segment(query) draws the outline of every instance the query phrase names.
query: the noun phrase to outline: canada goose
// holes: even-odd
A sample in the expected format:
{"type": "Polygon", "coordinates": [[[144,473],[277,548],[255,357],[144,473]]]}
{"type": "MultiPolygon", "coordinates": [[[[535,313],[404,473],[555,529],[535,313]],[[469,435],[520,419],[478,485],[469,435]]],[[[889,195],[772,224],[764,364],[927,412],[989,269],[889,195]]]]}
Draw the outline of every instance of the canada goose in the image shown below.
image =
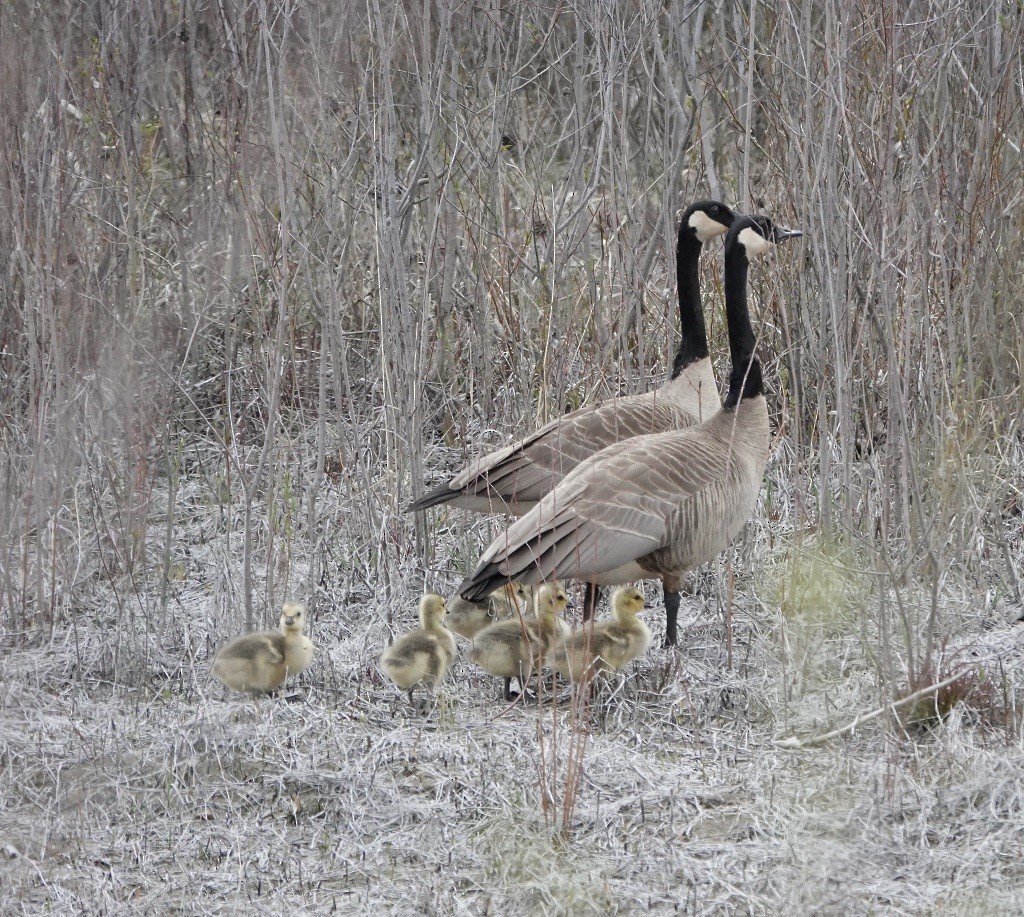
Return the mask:
{"type": "Polygon", "coordinates": [[[682,430],[638,437],[609,447],[579,465],[549,494],[487,547],[474,574],[461,584],[458,594],[473,601],[511,578],[531,583],[555,577],[581,579],[605,586],[658,576],[674,586],[685,572],[717,556],[740,531],[753,510],[761,484],[769,442],[769,419],[747,301],[748,259],[799,233],[774,225],[768,217],[738,217],[728,233],[725,246],[725,287],[732,366],[729,390],[722,410],[702,424],[682,430]]]}
{"type": "Polygon", "coordinates": [[[708,418],[720,409],[719,395],[711,364],[700,296],[698,263],[704,242],[727,232],[736,217],[731,209],[715,200],[693,203],[682,215],[677,240],[677,277],[681,337],[669,379],[656,390],[637,395],[614,398],[570,412],[546,424],[525,439],[483,457],[450,480],[407,506],[407,511],[420,511],[443,503],[478,512],[508,512],[519,516],[527,512],[580,462],[609,445],[634,436],[691,426],[708,418]]]}
{"type": "Polygon", "coordinates": [[[492,624],[515,617],[517,613],[532,594],[532,587],[527,587],[517,583],[513,583],[497,588],[484,602],[470,602],[457,596],[447,602],[448,611],[445,624],[449,630],[471,640],[482,630],[492,624]]]}
{"type": "MultiPolygon", "coordinates": [[[[527,512],[580,462],[609,445],[634,436],[683,428],[705,421],[720,409],[719,395],[709,354],[699,286],[699,259],[704,243],[727,232],[735,218],[734,211],[717,201],[697,201],[683,213],[677,234],[676,263],[681,337],[668,380],[656,390],[633,396],[609,399],[559,417],[521,441],[483,457],[452,479],[411,504],[406,511],[417,511],[445,503],[477,512],[509,512],[518,516],[527,512]]],[[[673,621],[679,607],[679,583],[671,594],[666,586],[666,606],[673,621]]],[[[589,583],[583,611],[586,620],[596,607],[597,590],[589,583]]]]}
{"type": "Polygon", "coordinates": [[[569,626],[556,615],[570,605],[561,584],[551,583],[540,587],[536,599],[536,618],[530,620],[514,619],[496,623],[478,633],[469,652],[469,659],[490,674],[504,679],[504,698],[511,701],[516,696],[510,689],[511,678],[518,678],[523,687],[533,672],[538,670],[545,654],[570,633],[569,626]]]}
{"type": "Polygon", "coordinates": [[[635,587],[627,586],[616,590],[612,597],[613,620],[581,628],[550,654],[547,661],[548,667],[573,681],[589,680],[596,673],[617,671],[648,649],[652,635],[646,624],[636,616],[646,607],[643,593],[635,587]]]}
{"type": "Polygon", "coordinates": [[[312,641],[304,635],[305,606],[295,603],[284,603],[280,619],[280,631],[253,632],[236,637],[219,650],[212,666],[213,674],[230,689],[255,695],[268,694],[281,688],[289,675],[301,674],[312,661],[314,649],[312,641]]]}
{"type": "Polygon", "coordinates": [[[413,704],[413,689],[420,683],[432,691],[444,678],[457,652],[455,639],[443,623],[446,613],[446,600],[440,595],[428,593],[421,598],[419,605],[420,626],[399,637],[382,655],[380,661],[381,668],[398,687],[408,692],[409,701],[413,704]]]}

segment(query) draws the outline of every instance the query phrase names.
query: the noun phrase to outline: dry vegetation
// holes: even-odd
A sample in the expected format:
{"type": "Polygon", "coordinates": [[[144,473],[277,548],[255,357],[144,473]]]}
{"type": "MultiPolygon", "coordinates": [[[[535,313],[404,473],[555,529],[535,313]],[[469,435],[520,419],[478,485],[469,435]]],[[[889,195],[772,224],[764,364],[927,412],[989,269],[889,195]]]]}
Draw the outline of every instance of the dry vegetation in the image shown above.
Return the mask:
{"type": "MultiPolygon", "coordinates": [[[[7,0],[0,8],[0,883],[3,913],[365,913],[1018,914],[1024,911],[1024,741],[1021,722],[1024,517],[1020,310],[1024,103],[1020,3],[995,2],[496,2],[296,0],[7,0]],[[572,405],[657,384],[676,341],[672,249],[678,208],[709,195],[805,229],[803,242],[751,274],[777,436],[760,506],[740,545],[694,581],[678,655],[654,650],[593,709],[504,710],[495,684],[458,662],[435,712],[418,717],[377,673],[374,661],[394,630],[409,625],[424,587],[449,593],[498,522],[445,511],[413,519],[400,510],[426,483],[572,405]],[[319,654],[297,703],[229,699],[208,674],[215,646],[243,629],[272,623],[286,598],[308,601],[319,654]]],[[[703,262],[714,352],[726,358],[716,246],[703,262]]]]}

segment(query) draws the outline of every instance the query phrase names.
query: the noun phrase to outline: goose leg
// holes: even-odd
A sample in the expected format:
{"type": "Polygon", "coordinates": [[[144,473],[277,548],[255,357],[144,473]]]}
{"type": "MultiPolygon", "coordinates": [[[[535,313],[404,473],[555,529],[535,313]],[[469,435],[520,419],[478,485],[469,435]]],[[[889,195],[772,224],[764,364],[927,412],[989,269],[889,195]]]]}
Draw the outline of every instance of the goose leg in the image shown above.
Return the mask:
{"type": "Polygon", "coordinates": [[[600,598],[600,587],[593,583],[587,582],[585,588],[585,593],[583,607],[583,621],[588,621],[596,614],[596,607],[600,598]]]}
{"type": "Polygon", "coordinates": [[[664,644],[666,648],[675,646],[677,642],[677,621],[680,602],[681,580],[677,577],[665,577],[663,583],[666,614],[666,628],[664,644]]]}

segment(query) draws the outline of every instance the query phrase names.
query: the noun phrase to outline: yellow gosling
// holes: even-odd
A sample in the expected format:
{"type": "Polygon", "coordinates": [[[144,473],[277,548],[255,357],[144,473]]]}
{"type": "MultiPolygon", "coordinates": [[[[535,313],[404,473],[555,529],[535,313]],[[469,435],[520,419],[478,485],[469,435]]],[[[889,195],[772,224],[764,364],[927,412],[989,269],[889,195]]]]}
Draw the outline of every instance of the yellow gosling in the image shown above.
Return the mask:
{"type": "Polygon", "coordinates": [[[570,605],[561,584],[554,583],[541,586],[536,598],[536,618],[529,620],[516,619],[495,623],[478,633],[469,654],[470,660],[490,674],[504,679],[504,695],[506,700],[513,700],[517,695],[510,690],[511,678],[518,678],[522,687],[533,672],[538,671],[546,653],[569,634],[568,625],[557,616],[570,605]]]}
{"type": "Polygon", "coordinates": [[[483,602],[471,602],[457,596],[448,601],[448,614],[445,622],[449,630],[471,640],[481,631],[494,623],[518,617],[530,595],[532,587],[524,586],[518,583],[509,583],[496,590],[483,602]]]}
{"type": "Polygon", "coordinates": [[[442,596],[428,593],[421,598],[419,606],[420,626],[399,637],[384,653],[380,660],[381,669],[398,687],[408,692],[409,700],[413,704],[413,689],[422,683],[430,692],[443,680],[457,652],[456,644],[451,632],[445,627],[446,603],[442,596]]]}
{"type": "Polygon", "coordinates": [[[616,672],[647,650],[651,642],[651,631],[637,616],[646,606],[643,594],[638,588],[626,586],[616,590],[612,598],[613,619],[590,627],[586,624],[549,655],[548,664],[550,668],[575,682],[588,680],[596,674],[616,672]]]}
{"type": "Polygon", "coordinates": [[[214,675],[228,688],[255,696],[275,692],[283,686],[288,676],[300,674],[308,667],[313,658],[314,648],[312,641],[304,634],[305,622],[305,608],[302,604],[285,603],[280,618],[280,630],[256,632],[242,635],[230,641],[216,655],[212,669],[214,675]]]}

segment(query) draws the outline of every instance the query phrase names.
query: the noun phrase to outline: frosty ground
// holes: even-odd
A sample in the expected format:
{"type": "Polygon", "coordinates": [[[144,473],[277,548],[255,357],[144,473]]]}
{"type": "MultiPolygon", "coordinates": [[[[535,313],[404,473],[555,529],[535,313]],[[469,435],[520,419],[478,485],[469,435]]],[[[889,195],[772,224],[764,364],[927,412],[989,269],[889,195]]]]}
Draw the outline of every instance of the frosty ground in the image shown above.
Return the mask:
{"type": "MultiPolygon", "coordinates": [[[[377,914],[1016,915],[1024,912],[1021,709],[1024,573],[1021,269],[1024,16],[1016,3],[632,3],[151,2],[4,0],[0,15],[0,914],[377,914]],[[411,625],[423,589],[452,592],[503,523],[438,509],[413,518],[402,507],[455,470],[580,405],[661,385],[679,340],[675,250],[680,209],[707,197],[802,229],[802,242],[751,271],[751,305],[771,410],[772,450],[759,504],[739,544],[691,581],[678,651],[651,650],[591,708],[507,706],[497,684],[460,659],[429,715],[417,714],[376,668],[388,639],[411,625]],[[272,626],[287,600],[307,602],[318,656],[285,698],[256,703],[229,695],[208,673],[216,647],[250,627],[272,626]]],[[[700,271],[709,347],[721,383],[731,375],[718,243],[709,243],[700,271]]],[[[663,628],[660,587],[647,584],[653,630],[663,628]]]]}
{"type": "MultiPolygon", "coordinates": [[[[378,673],[375,662],[389,635],[382,600],[355,588],[320,606],[312,629],[320,655],[289,698],[256,703],[228,695],[209,675],[209,655],[233,624],[196,614],[210,599],[182,587],[161,633],[142,637],[108,633],[102,609],[52,634],[4,635],[0,909],[11,914],[393,913],[484,914],[1017,914],[1024,908],[1024,756],[1015,705],[1024,632],[1014,602],[983,603],[958,595],[957,635],[945,649],[950,664],[981,675],[991,689],[986,703],[959,702],[942,721],[904,728],[905,716],[883,715],[818,747],[787,751],[778,741],[816,736],[874,709],[879,692],[864,636],[867,597],[858,612],[855,581],[814,595],[833,604],[827,615],[772,608],[755,576],[737,575],[731,616],[731,667],[719,594],[723,565],[703,576],[688,599],[679,651],[653,650],[590,709],[576,712],[567,704],[510,707],[499,699],[500,685],[460,659],[429,715],[419,713],[378,673]],[[567,789],[582,760],[576,800],[567,789]]],[[[416,591],[407,582],[408,598],[391,609],[400,628],[412,623],[416,591]]],[[[648,614],[657,632],[661,606],[648,614]]]]}

